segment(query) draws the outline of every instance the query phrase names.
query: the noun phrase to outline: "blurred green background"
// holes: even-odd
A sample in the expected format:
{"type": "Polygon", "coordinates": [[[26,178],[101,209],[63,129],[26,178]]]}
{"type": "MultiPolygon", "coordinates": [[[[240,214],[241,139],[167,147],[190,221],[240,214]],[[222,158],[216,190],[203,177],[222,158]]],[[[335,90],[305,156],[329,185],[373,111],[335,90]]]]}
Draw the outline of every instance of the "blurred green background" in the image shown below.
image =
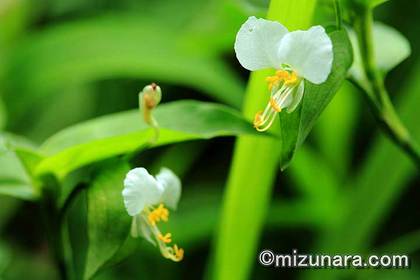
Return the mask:
{"type": "MultiPolygon", "coordinates": [[[[154,80],[163,88],[163,102],[190,99],[218,102],[240,109],[248,75],[235,59],[233,45],[236,32],[249,15],[264,16],[269,1],[163,0],[147,1],[137,0],[0,0],[0,128],[2,132],[26,137],[35,145],[42,143],[47,137],[68,126],[96,117],[137,107],[137,94],[142,87],[154,80]]],[[[418,202],[420,195],[419,173],[412,162],[380,132],[360,93],[347,81],[322,115],[304,146],[299,150],[289,169],[278,174],[259,249],[270,248],[277,252],[288,253],[294,248],[307,253],[327,252],[350,253],[402,253],[411,255],[411,268],[404,270],[373,270],[341,271],[277,269],[261,267],[255,258],[251,279],[326,279],[420,279],[420,210],[418,202]]],[[[195,141],[148,150],[137,156],[137,163],[156,172],[162,165],[170,167],[183,179],[183,195],[179,208],[169,223],[173,234],[186,251],[185,261],[172,263],[162,258],[157,250],[144,241],[136,240],[121,256],[122,261],[117,260],[97,275],[97,279],[201,279],[210,274],[211,250],[217,228],[222,196],[230,166],[234,137],[195,141]]],[[[39,205],[0,195],[0,279],[54,279],[58,276],[49,252],[39,205]]],[[[407,37],[411,44],[412,55],[388,75],[386,84],[403,120],[416,139],[420,140],[418,109],[420,105],[420,72],[419,1],[393,0],[375,9],[375,18],[394,27],[407,37]]],[[[68,220],[69,231],[83,232],[84,198],[83,192],[70,209],[68,220]]],[[[314,23],[334,23],[334,13],[331,1],[317,1],[314,23]]]]}

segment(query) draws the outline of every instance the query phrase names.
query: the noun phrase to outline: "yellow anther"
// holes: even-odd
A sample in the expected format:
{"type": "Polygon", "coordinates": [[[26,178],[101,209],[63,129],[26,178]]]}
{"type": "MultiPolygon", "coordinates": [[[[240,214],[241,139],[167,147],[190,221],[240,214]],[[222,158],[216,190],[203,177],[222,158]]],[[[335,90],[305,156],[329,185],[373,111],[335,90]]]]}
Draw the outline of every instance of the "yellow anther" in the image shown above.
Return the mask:
{"type": "Polygon", "coordinates": [[[149,214],[148,217],[149,223],[153,226],[155,226],[157,221],[158,221],[158,217],[156,216],[154,212],[153,212],[149,214]]]}
{"type": "Polygon", "coordinates": [[[289,78],[290,77],[290,73],[288,71],[284,70],[277,70],[276,73],[276,75],[278,78],[279,79],[285,80],[289,78]]]}
{"type": "Polygon", "coordinates": [[[287,79],[285,79],[285,83],[286,85],[290,85],[294,84],[298,81],[298,77],[295,71],[291,72],[291,73],[287,79]]]}
{"type": "Polygon", "coordinates": [[[164,243],[168,243],[172,242],[171,235],[171,233],[168,233],[164,235],[160,234],[158,236],[159,240],[163,241],[164,243]]]}
{"type": "Polygon", "coordinates": [[[266,77],[266,81],[268,82],[268,87],[270,91],[271,91],[271,90],[275,84],[279,82],[280,81],[279,77],[275,75],[276,76],[270,76],[266,77]]]}
{"type": "Polygon", "coordinates": [[[166,208],[165,208],[163,204],[160,204],[158,208],[154,209],[153,211],[149,213],[148,218],[149,221],[151,225],[155,226],[157,222],[161,221],[161,220],[165,222],[168,221],[169,215],[169,210],[166,208]]]}
{"type": "Polygon", "coordinates": [[[155,210],[158,210],[160,217],[160,219],[166,222],[167,220],[168,222],[169,214],[169,210],[166,208],[165,208],[163,204],[160,204],[158,208],[155,210]]]}
{"type": "Polygon", "coordinates": [[[298,79],[297,73],[293,71],[291,72],[284,70],[277,70],[275,74],[275,75],[266,77],[266,81],[268,82],[268,87],[270,91],[271,91],[273,87],[277,84],[282,81],[284,81],[284,83],[288,85],[296,83],[296,82],[298,79]]]}
{"type": "Polygon", "coordinates": [[[176,246],[175,244],[173,247],[174,253],[174,255],[177,261],[181,261],[183,258],[184,254],[184,250],[182,248],[178,248],[177,244],[176,246]]]}
{"type": "Polygon", "coordinates": [[[267,78],[266,76],[266,81],[269,82],[274,82],[278,80],[278,77],[276,76],[268,76],[267,78]]]}
{"type": "Polygon", "coordinates": [[[274,98],[270,98],[270,101],[269,102],[271,107],[277,112],[281,112],[282,108],[278,106],[278,105],[274,98]]]}
{"type": "Polygon", "coordinates": [[[254,118],[254,119],[253,123],[255,128],[259,127],[263,122],[264,121],[262,117],[262,113],[264,112],[260,111],[258,112],[257,112],[254,118]]]}

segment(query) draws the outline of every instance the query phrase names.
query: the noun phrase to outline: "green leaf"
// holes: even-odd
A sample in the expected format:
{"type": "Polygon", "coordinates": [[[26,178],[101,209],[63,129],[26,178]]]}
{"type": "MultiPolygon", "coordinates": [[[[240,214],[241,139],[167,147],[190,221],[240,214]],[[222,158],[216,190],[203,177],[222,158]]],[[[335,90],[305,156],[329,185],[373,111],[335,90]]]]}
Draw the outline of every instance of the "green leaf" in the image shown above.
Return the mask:
{"type": "Polygon", "coordinates": [[[191,37],[187,39],[181,36],[184,29],[177,25],[163,24],[153,18],[144,17],[133,14],[122,13],[65,23],[35,34],[22,43],[10,56],[5,82],[7,102],[10,109],[17,116],[23,114],[33,104],[33,100],[51,94],[59,93],[62,89],[108,78],[127,77],[171,83],[192,87],[218,100],[234,106],[239,107],[242,99],[243,85],[238,76],[219,58],[205,50],[206,46],[191,37]],[[14,92],[18,92],[26,98],[16,99],[14,92]],[[195,51],[190,51],[190,45],[196,46],[195,51]]]}
{"type": "Polygon", "coordinates": [[[395,67],[407,58],[411,53],[411,49],[409,41],[396,29],[392,27],[379,22],[376,22],[373,27],[373,35],[375,47],[375,58],[377,62],[379,69],[386,73],[395,67]]]}
{"type": "Polygon", "coordinates": [[[7,120],[6,110],[5,105],[2,99],[0,97],[0,129],[3,129],[6,124],[7,120]]]}
{"type": "Polygon", "coordinates": [[[77,195],[69,206],[66,215],[66,228],[67,234],[64,234],[65,237],[69,237],[65,240],[65,244],[71,253],[71,261],[69,262],[71,265],[69,271],[71,275],[70,279],[74,279],[76,280],[83,279],[89,243],[87,229],[87,188],[81,190],[79,194],[77,195]]]}
{"type": "Polygon", "coordinates": [[[219,136],[229,136],[245,134],[258,135],[250,124],[242,118],[238,112],[222,105],[193,101],[179,101],[161,105],[156,109],[155,116],[161,128],[159,140],[155,144],[151,145],[150,142],[155,132],[145,124],[137,110],[110,115],[89,121],[66,129],[51,137],[41,146],[41,150],[47,157],[37,166],[37,174],[54,173],[61,179],[70,172],[84,165],[120,154],[130,153],[146,145],[158,146],[182,141],[198,139],[207,139],[219,136]]]}
{"type": "Polygon", "coordinates": [[[29,16],[28,9],[29,4],[24,1],[7,1],[9,2],[2,1],[2,13],[0,19],[0,56],[3,51],[8,49],[19,37],[24,31],[28,21],[29,16]]]}
{"type": "Polygon", "coordinates": [[[128,235],[130,228],[131,219],[125,210],[121,192],[123,188],[123,181],[126,174],[131,168],[127,163],[120,160],[109,160],[101,169],[100,173],[89,188],[87,193],[88,211],[87,215],[88,223],[88,237],[89,243],[87,252],[86,265],[84,275],[84,279],[91,279],[97,271],[107,263],[118,250],[122,246],[128,235]]]}
{"type": "MultiPolygon", "coordinates": [[[[302,147],[298,154],[296,156],[295,161],[288,171],[291,177],[294,181],[298,190],[304,195],[310,199],[320,202],[322,201],[325,203],[321,203],[320,207],[325,207],[327,206],[325,202],[336,201],[337,192],[338,192],[337,188],[340,184],[340,182],[332,169],[328,166],[326,161],[320,161],[321,156],[315,151],[307,147],[302,147]],[[314,188],[314,183],[315,181],[318,187],[314,188]],[[317,165],[317,168],[312,168],[317,165]]],[[[333,216],[331,212],[329,216],[333,216]]]]}
{"type": "MultiPolygon", "coordinates": [[[[379,228],[389,216],[396,204],[412,181],[418,174],[418,170],[410,160],[397,146],[393,145],[384,135],[380,134],[370,146],[372,147],[365,156],[358,171],[354,173],[345,189],[343,196],[348,199],[348,203],[343,203],[341,208],[336,210],[344,214],[339,225],[324,232],[315,250],[325,252],[349,253],[354,252],[360,253],[368,252],[379,228]]],[[[418,83],[418,77],[420,73],[420,64],[418,61],[409,76],[408,83],[398,96],[397,107],[402,119],[412,134],[413,139],[420,139],[420,127],[418,123],[418,109],[420,105],[420,83],[418,83]]],[[[334,270],[328,272],[328,275],[313,271],[309,272],[324,279],[341,279],[342,274],[349,273],[349,270],[334,270]]]]}
{"type": "Polygon", "coordinates": [[[353,136],[359,120],[360,112],[359,100],[360,96],[353,85],[349,82],[345,81],[331,102],[324,111],[320,117],[314,129],[316,140],[315,140],[321,151],[322,156],[334,171],[335,177],[342,179],[346,178],[352,160],[354,141],[353,136]]]}
{"type": "MultiPolygon", "coordinates": [[[[376,21],[373,26],[373,39],[375,58],[378,69],[385,75],[408,57],[411,53],[410,43],[399,31],[392,27],[376,21]]],[[[350,72],[352,76],[359,84],[363,85],[366,78],[364,73],[362,60],[357,37],[353,30],[349,30],[349,34],[354,52],[354,60],[350,72]]]]}
{"type": "Polygon", "coordinates": [[[329,35],[333,43],[334,58],[332,71],[327,80],[324,84],[316,85],[305,80],[305,91],[302,103],[295,112],[291,113],[283,112],[279,114],[280,120],[282,144],[281,159],[281,167],[283,171],[286,168],[292,159],[294,154],[297,149],[305,140],[319,116],[331,100],[347,76],[347,71],[351,64],[352,60],[352,54],[350,42],[345,30],[333,31],[329,35]]]}
{"type": "Polygon", "coordinates": [[[36,200],[39,196],[39,190],[35,186],[29,173],[25,166],[25,162],[21,160],[21,158],[16,152],[13,146],[12,140],[11,138],[0,135],[0,194],[7,195],[26,200],[36,200]]]}
{"type": "Polygon", "coordinates": [[[370,8],[373,8],[382,4],[389,1],[390,0],[367,0],[365,1],[370,8]]]}
{"type": "Polygon", "coordinates": [[[344,4],[348,5],[349,9],[353,9],[358,10],[358,8],[362,7],[363,8],[368,8],[372,9],[384,3],[390,1],[388,0],[343,0],[344,4]]]}

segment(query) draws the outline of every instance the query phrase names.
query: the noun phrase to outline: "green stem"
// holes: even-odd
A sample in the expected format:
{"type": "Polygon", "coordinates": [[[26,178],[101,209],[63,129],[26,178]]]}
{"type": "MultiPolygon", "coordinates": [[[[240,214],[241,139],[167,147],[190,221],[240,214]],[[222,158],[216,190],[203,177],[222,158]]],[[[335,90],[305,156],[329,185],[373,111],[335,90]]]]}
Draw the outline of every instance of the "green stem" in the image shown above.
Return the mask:
{"type": "MultiPolygon", "coordinates": [[[[212,277],[219,280],[229,279],[248,279],[252,267],[258,263],[256,258],[259,240],[269,204],[273,183],[278,170],[278,165],[281,144],[278,140],[264,137],[240,136],[236,143],[230,173],[224,198],[221,219],[216,239],[212,277]]],[[[274,0],[270,3],[268,18],[272,20],[278,20],[291,30],[307,28],[311,21],[316,0],[296,0],[292,1],[274,0]]],[[[265,79],[272,72],[268,71],[258,71],[251,74],[244,101],[243,114],[251,120],[257,112],[266,106],[269,96],[265,79]]],[[[273,125],[274,128],[280,128],[280,125],[273,125]]]]}
{"type": "Polygon", "coordinates": [[[340,0],[334,0],[334,6],[336,18],[336,25],[338,30],[342,29],[342,16],[341,9],[340,0]]]}
{"type": "Polygon", "coordinates": [[[42,207],[44,215],[44,219],[46,227],[46,234],[52,254],[58,270],[61,279],[65,280],[68,279],[67,269],[62,236],[62,222],[60,219],[60,212],[57,206],[56,201],[56,191],[58,188],[55,178],[50,177],[46,177],[42,179],[43,183],[42,196],[42,207]]]}
{"type": "Polygon", "coordinates": [[[142,94],[140,91],[138,100],[139,104],[139,111],[141,116],[145,123],[152,127],[154,131],[154,135],[150,142],[152,143],[150,144],[155,144],[159,138],[160,134],[160,130],[158,122],[157,122],[152,113],[153,109],[149,109],[146,105],[146,102],[141,100],[142,96],[142,94]]]}
{"type": "Polygon", "coordinates": [[[368,82],[368,88],[363,88],[369,100],[369,104],[372,109],[376,119],[382,128],[397,145],[401,147],[420,169],[420,151],[417,145],[404,125],[401,121],[397,114],[386,90],[383,77],[377,68],[374,54],[373,33],[373,17],[371,8],[360,8],[357,16],[355,20],[355,29],[357,33],[365,72],[368,82]]]}

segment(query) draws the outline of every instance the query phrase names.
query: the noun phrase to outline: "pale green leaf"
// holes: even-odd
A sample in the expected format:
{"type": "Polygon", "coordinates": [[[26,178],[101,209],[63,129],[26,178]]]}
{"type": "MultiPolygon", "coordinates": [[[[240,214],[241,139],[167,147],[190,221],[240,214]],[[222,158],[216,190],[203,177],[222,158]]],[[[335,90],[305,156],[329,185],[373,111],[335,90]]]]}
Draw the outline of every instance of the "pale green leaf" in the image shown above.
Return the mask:
{"type": "MultiPolygon", "coordinates": [[[[392,27],[379,22],[375,22],[373,28],[373,39],[375,58],[378,69],[385,75],[408,57],[411,53],[410,43],[399,31],[392,27]]],[[[364,84],[365,76],[363,68],[363,64],[360,52],[357,36],[353,30],[349,30],[349,34],[354,52],[354,61],[350,71],[350,73],[355,80],[362,85],[364,84]]]]}
{"type": "Polygon", "coordinates": [[[183,141],[197,139],[207,139],[219,136],[231,136],[243,134],[257,134],[251,125],[246,121],[234,110],[222,105],[192,101],[179,101],[161,105],[156,109],[155,116],[161,128],[159,140],[153,145],[150,142],[155,132],[144,123],[139,112],[135,110],[111,115],[95,119],[66,129],[53,136],[42,145],[41,150],[48,157],[39,164],[36,174],[53,173],[62,178],[71,171],[90,163],[120,154],[130,153],[146,145],[152,146],[158,146],[183,141]]]}
{"type": "Polygon", "coordinates": [[[4,136],[0,135],[0,195],[7,195],[26,200],[33,200],[39,198],[39,190],[35,186],[30,175],[27,170],[24,162],[16,152],[10,139],[9,139],[4,136]]]}
{"type": "Polygon", "coordinates": [[[184,31],[169,24],[162,24],[155,20],[136,15],[123,13],[104,16],[61,24],[33,35],[13,50],[6,74],[5,85],[8,104],[16,116],[24,113],[32,105],[33,101],[50,94],[59,93],[62,89],[104,79],[122,77],[145,79],[182,85],[194,88],[230,105],[240,106],[242,98],[243,86],[238,76],[220,59],[209,53],[202,48],[197,48],[202,51],[190,51],[189,45],[201,45],[193,42],[185,43],[179,35],[184,31]],[[22,98],[15,102],[14,95],[17,91],[22,98]]]}
{"type": "Polygon", "coordinates": [[[386,73],[395,67],[407,58],[411,54],[411,49],[409,41],[399,31],[392,27],[384,24],[380,22],[375,22],[373,30],[373,34],[375,49],[375,58],[379,69],[386,73]]]}

